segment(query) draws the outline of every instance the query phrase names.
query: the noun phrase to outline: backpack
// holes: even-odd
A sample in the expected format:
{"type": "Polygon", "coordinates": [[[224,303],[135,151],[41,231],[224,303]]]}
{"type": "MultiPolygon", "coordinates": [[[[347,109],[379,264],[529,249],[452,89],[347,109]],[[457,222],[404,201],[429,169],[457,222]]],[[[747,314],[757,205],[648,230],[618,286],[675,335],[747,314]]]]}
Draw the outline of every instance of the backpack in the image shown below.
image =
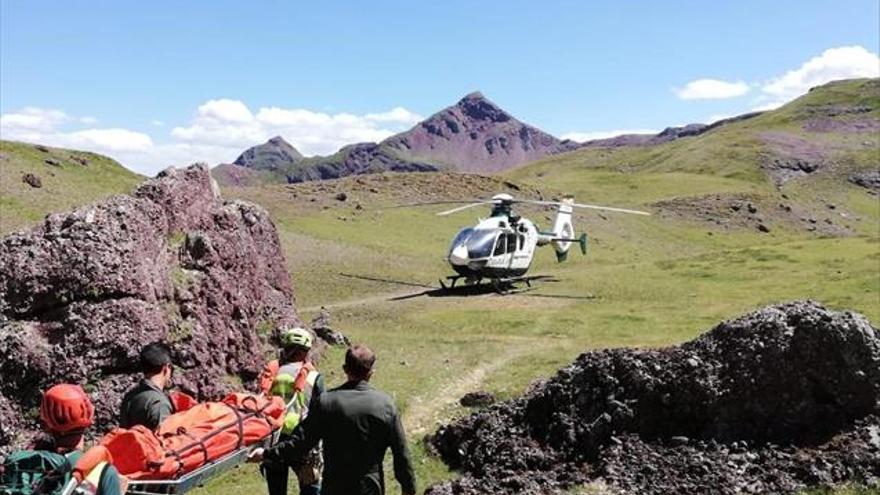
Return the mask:
{"type": "Polygon", "coordinates": [[[19,450],[11,453],[4,461],[0,475],[0,495],[53,495],[60,494],[66,484],[71,477],[72,467],[68,458],[64,455],[48,451],[28,450],[19,450]]]}

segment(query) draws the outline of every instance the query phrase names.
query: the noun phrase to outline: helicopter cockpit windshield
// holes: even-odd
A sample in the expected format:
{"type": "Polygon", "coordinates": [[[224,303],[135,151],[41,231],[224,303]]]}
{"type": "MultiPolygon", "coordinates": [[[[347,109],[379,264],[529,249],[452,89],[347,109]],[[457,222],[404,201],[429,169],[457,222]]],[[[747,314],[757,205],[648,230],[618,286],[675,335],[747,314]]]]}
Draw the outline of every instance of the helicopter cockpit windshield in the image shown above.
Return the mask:
{"type": "Polygon", "coordinates": [[[496,239],[502,230],[498,229],[478,229],[473,231],[467,240],[466,244],[468,251],[468,255],[470,259],[489,258],[492,254],[496,239]]]}

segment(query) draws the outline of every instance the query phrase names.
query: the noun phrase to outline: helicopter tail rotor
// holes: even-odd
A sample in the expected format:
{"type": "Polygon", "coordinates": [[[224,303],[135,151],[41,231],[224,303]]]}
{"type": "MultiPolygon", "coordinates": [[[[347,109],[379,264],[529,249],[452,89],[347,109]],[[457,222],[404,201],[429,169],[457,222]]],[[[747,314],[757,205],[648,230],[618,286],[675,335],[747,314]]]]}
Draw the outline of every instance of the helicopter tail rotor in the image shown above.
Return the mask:
{"type": "Polygon", "coordinates": [[[562,199],[557,205],[557,212],[554,224],[553,231],[554,240],[552,242],[557,258],[560,262],[566,259],[569,250],[571,246],[571,241],[574,240],[575,233],[572,221],[572,214],[574,201],[571,197],[562,199]]]}

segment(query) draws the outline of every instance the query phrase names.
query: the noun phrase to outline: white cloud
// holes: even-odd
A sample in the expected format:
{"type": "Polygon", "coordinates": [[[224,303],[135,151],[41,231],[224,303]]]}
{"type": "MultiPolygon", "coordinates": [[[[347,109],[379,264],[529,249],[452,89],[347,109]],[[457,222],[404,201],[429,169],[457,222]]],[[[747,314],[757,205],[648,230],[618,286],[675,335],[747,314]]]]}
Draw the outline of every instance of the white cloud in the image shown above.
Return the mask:
{"type": "Polygon", "coordinates": [[[423,120],[423,117],[402,107],[396,107],[388,112],[380,113],[370,113],[365,115],[365,119],[377,122],[392,122],[409,124],[413,125],[423,120]]]}
{"type": "Polygon", "coordinates": [[[825,50],[822,54],[807,61],[798,68],[787,72],[783,75],[773,79],[762,86],[762,92],[783,99],[791,99],[805,93],[811,88],[835,80],[868,77],[880,77],[880,57],[861,46],[848,46],[825,50]]]}
{"type": "Polygon", "coordinates": [[[572,132],[566,133],[561,136],[562,139],[569,139],[578,142],[583,142],[614,137],[627,134],[656,134],[661,131],[650,129],[623,129],[621,130],[595,131],[585,132],[572,132]]]}
{"type": "Polygon", "coordinates": [[[741,96],[749,92],[750,88],[749,85],[742,81],[731,82],[715,79],[704,78],[688,82],[684,87],[672,89],[679,98],[684,100],[703,99],[726,99],[741,96]]]}
{"type": "Polygon", "coordinates": [[[151,149],[154,143],[149,135],[139,132],[117,128],[109,128],[105,129],[89,129],[66,133],[57,134],[58,139],[69,143],[61,146],[91,149],[97,149],[109,151],[143,151],[151,149]]]}
{"type": "Polygon", "coordinates": [[[205,119],[219,121],[246,123],[253,120],[253,116],[245,104],[241,101],[228,99],[220,99],[218,100],[210,100],[198,108],[198,114],[200,118],[205,119]]]}
{"type": "Polygon", "coordinates": [[[357,115],[347,113],[329,114],[300,108],[262,107],[254,113],[242,102],[237,100],[222,99],[209,101],[199,107],[190,125],[175,127],[171,132],[172,136],[193,145],[226,146],[234,145],[240,150],[265,141],[279,134],[306,155],[334,153],[343,146],[357,142],[378,141],[403,130],[421,120],[421,116],[399,106],[386,112],[357,115]]]}
{"type": "MultiPolygon", "coordinates": [[[[0,134],[3,138],[92,151],[109,155],[134,170],[147,175],[152,175],[170,165],[181,166],[200,161],[215,164],[232,162],[244,149],[264,142],[275,135],[281,135],[306,155],[334,153],[343,146],[357,142],[378,141],[408,128],[422,117],[400,106],[385,112],[357,115],[349,113],[330,114],[297,108],[265,107],[253,112],[241,101],[229,99],[215,99],[200,105],[188,125],[173,127],[166,142],[157,142],[147,133],[121,128],[75,128],[84,124],[92,124],[98,121],[90,117],[76,118],[56,109],[27,108],[0,116],[0,134]]],[[[165,126],[164,121],[154,120],[149,124],[158,127],[165,126]]]]}
{"type": "Polygon", "coordinates": [[[828,49],[805,62],[798,67],[759,85],[762,94],[755,99],[751,111],[762,111],[773,110],[806,93],[812,88],[836,80],[867,77],[880,77],[880,57],[861,46],[848,46],[828,49]]]}
{"type": "Polygon", "coordinates": [[[65,113],[59,110],[30,107],[26,107],[17,112],[0,115],[0,128],[10,130],[16,130],[36,132],[38,131],[43,132],[52,130],[54,127],[70,120],[70,117],[65,113]]]}

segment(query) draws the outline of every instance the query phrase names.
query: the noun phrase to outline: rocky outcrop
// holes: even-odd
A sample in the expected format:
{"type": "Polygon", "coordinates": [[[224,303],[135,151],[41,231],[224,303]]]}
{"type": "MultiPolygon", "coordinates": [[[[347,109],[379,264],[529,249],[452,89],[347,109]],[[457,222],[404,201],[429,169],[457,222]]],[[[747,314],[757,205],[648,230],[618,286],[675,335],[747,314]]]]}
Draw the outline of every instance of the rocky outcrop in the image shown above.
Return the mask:
{"type": "Polygon", "coordinates": [[[863,170],[852,173],[849,177],[849,181],[870,191],[876,194],[876,193],[880,192],[880,169],[875,169],[871,170],[863,170]]]}
{"type": "Polygon", "coordinates": [[[123,392],[136,380],[137,354],[143,344],[162,339],[172,346],[176,366],[175,385],[201,398],[214,398],[252,384],[264,363],[264,345],[277,324],[298,323],[291,282],[273,223],[264,209],[246,202],[222,201],[205,165],[182,169],[168,169],[139,187],[131,196],[119,196],[63,214],[51,214],[35,230],[8,235],[0,244],[0,447],[20,444],[38,427],[34,413],[40,399],[38,391],[58,382],[82,383],[96,404],[98,431],[112,426],[123,392]]]}
{"type": "Polygon", "coordinates": [[[880,337],[877,329],[857,313],[831,311],[810,301],[769,307],[718,326],[692,342],[660,350],[616,349],[588,352],[525,397],[491,407],[440,429],[430,442],[450,466],[463,471],[465,477],[429,489],[432,494],[515,494],[559,493],[565,488],[599,479],[628,493],[789,493],[807,487],[852,482],[875,486],[880,484],[880,337]]]}

